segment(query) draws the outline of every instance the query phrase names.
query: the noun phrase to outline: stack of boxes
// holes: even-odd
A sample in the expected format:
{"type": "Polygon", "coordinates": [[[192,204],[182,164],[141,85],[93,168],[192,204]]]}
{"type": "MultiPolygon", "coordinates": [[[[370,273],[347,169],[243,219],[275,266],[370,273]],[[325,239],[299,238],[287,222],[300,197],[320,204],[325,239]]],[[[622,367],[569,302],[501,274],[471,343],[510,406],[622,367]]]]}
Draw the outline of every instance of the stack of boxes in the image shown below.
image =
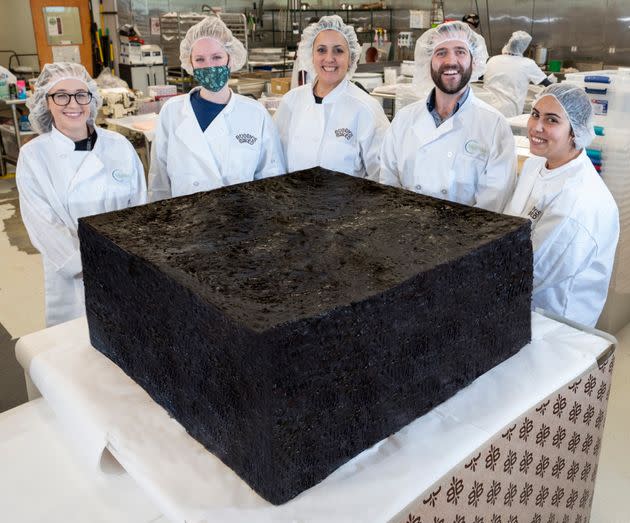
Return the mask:
{"type": "Polygon", "coordinates": [[[566,74],[566,81],[584,88],[590,99],[595,115],[594,119],[596,138],[586,151],[588,155],[612,194],[618,206],[620,223],[620,234],[611,286],[617,293],[630,293],[630,264],[624,262],[630,255],[630,177],[628,173],[630,166],[630,131],[627,124],[630,119],[630,70],[604,70],[598,71],[566,74]]]}

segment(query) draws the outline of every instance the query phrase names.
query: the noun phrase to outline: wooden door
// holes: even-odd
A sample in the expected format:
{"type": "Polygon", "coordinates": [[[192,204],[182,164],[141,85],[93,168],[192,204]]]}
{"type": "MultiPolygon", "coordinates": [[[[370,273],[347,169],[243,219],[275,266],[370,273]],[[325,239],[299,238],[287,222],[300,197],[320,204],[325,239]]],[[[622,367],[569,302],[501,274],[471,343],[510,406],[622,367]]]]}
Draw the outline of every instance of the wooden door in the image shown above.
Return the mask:
{"type": "MultiPolygon", "coordinates": [[[[92,64],[92,48],[90,26],[89,0],[30,0],[34,31],[40,66],[40,70],[47,63],[53,62],[55,57],[63,59],[70,56],[76,57],[76,46],[80,59],[80,63],[85,66],[89,74],[93,75],[92,64]],[[46,29],[46,23],[52,22],[43,15],[46,7],[73,7],[78,8],[82,43],[67,44],[62,40],[55,45],[49,44],[49,33],[46,29]]],[[[63,35],[63,27],[60,21],[58,28],[54,29],[56,36],[63,35]]]]}

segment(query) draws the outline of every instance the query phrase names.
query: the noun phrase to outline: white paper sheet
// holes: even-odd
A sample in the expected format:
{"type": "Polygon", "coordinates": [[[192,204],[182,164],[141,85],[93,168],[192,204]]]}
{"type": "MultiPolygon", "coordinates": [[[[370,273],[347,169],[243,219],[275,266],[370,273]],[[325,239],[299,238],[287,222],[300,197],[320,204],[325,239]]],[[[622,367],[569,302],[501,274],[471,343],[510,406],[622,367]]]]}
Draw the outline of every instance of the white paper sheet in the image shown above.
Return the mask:
{"type": "Polygon", "coordinates": [[[110,361],[90,346],[86,320],[82,318],[22,338],[15,349],[20,362],[30,368],[31,377],[57,415],[81,443],[83,453],[94,467],[99,466],[103,449],[107,446],[130,475],[140,484],[167,516],[175,521],[271,521],[383,521],[394,516],[410,502],[499,430],[550,394],[584,372],[611,343],[608,339],[584,332],[533,313],[533,340],[516,355],[479,378],[452,398],[398,432],[367,450],[337,470],[322,482],[282,506],[274,506],[262,499],[227,467],[199,444],[137,385],[110,361]]]}
{"type": "Polygon", "coordinates": [[[72,522],[165,523],[166,519],[160,517],[160,511],[128,474],[91,474],[59,429],[54,415],[44,399],[40,398],[0,414],[0,479],[1,521],[9,523],[68,523],[72,522]]]}

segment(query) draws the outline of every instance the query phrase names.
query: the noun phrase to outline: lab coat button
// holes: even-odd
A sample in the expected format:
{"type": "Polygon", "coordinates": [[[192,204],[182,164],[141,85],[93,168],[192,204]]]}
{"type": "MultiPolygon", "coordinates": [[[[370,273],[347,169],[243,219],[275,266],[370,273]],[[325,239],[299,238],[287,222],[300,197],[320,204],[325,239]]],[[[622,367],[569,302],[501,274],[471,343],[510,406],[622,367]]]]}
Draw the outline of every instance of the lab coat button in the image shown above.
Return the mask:
{"type": "Polygon", "coordinates": [[[415,188],[416,190],[420,191],[422,188],[422,186],[420,185],[416,185],[415,188]]]}
{"type": "Polygon", "coordinates": [[[447,158],[451,158],[453,155],[453,153],[452,152],[448,152],[447,156],[449,157],[447,158]]]}
{"type": "Polygon", "coordinates": [[[447,190],[446,189],[442,189],[441,192],[444,196],[445,195],[447,194],[447,190]]]}
{"type": "Polygon", "coordinates": [[[197,181],[193,182],[193,186],[197,187],[198,185],[199,187],[199,183],[200,182],[197,181]]]}

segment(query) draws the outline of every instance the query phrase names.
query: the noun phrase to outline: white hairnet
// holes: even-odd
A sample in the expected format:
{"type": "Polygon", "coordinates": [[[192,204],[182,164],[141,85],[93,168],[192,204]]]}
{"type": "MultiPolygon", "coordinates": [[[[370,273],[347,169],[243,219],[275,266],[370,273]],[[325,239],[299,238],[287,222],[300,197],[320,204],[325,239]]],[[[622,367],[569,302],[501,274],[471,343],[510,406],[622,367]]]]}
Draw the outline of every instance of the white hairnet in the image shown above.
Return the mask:
{"type": "Polygon", "coordinates": [[[595,137],[592,119],[593,111],[589,98],[585,91],[579,86],[565,82],[560,84],[552,84],[544,89],[536,101],[540,100],[543,96],[552,96],[559,102],[567,116],[573,132],[575,145],[576,149],[581,149],[587,147],[595,137]]]}
{"type": "Polygon", "coordinates": [[[522,56],[529,45],[532,39],[531,35],[524,31],[521,30],[513,32],[510,38],[507,43],[502,49],[502,54],[518,55],[522,56]]]}
{"type": "Polygon", "coordinates": [[[213,16],[209,16],[200,22],[189,28],[184,38],[180,44],[180,60],[182,68],[191,75],[193,74],[193,65],[191,61],[192,48],[198,40],[206,38],[211,38],[219,42],[223,47],[229,56],[229,65],[232,72],[240,70],[245,64],[247,57],[247,52],[244,46],[238,39],[234,37],[231,31],[220,18],[213,16]]]}
{"type": "Polygon", "coordinates": [[[27,100],[26,104],[30,111],[29,120],[34,131],[40,134],[48,132],[52,129],[53,118],[48,106],[48,101],[46,97],[52,87],[62,80],[71,79],[79,80],[86,84],[87,89],[92,95],[92,99],[89,105],[91,111],[87,122],[93,126],[98,110],[102,104],[102,98],[99,93],[96,82],[92,79],[83,65],[69,62],[47,63],[37,79],[33,95],[27,100]]]}
{"type": "Polygon", "coordinates": [[[472,73],[470,81],[476,81],[483,75],[486,69],[486,62],[488,59],[488,54],[484,38],[472,30],[468,24],[460,21],[453,21],[444,23],[425,32],[418,38],[415,49],[415,55],[416,69],[421,76],[425,74],[430,78],[431,61],[435,50],[439,44],[448,41],[459,41],[466,44],[472,56],[472,73]]]}
{"type": "Polygon", "coordinates": [[[356,70],[361,52],[361,45],[359,44],[357,36],[353,27],[344,23],[341,17],[337,15],[322,16],[318,22],[310,25],[304,29],[297,53],[300,61],[306,68],[311,77],[315,77],[315,72],[313,62],[313,48],[314,42],[318,34],[325,30],[335,30],[343,35],[348,44],[349,50],[349,69],[346,78],[350,78],[356,70]]]}

